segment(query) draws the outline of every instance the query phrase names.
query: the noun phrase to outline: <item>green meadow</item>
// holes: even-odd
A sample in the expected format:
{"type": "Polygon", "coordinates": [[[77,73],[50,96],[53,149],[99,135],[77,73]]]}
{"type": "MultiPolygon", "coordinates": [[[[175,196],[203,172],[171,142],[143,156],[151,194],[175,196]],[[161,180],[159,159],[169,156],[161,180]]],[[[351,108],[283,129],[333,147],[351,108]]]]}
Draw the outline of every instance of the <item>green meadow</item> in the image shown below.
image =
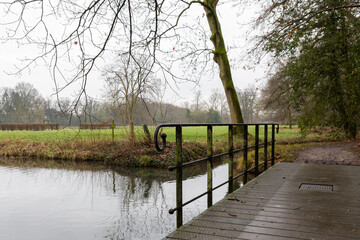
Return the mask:
{"type": "MultiPolygon", "coordinates": [[[[0,140],[18,139],[25,140],[30,140],[38,142],[79,141],[83,141],[112,140],[112,129],[96,130],[81,130],[73,128],[65,128],[58,130],[32,131],[0,131],[0,140]]],[[[305,134],[301,133],[300,129],[296,126],[291,129],[285,126],[280,126],[279,133],[275,134],[276,139],[280,141],[292,141],[298,139],[305,139],[311,141],[311,139],[324,138],[325,136],[323,132],[305,134]]],[[[183,142],[206,142],[207,131],[206,127],[183,127],[183,142]]],[[[225,126],[213,127],[214,142],[227,141],[228,128],[225,126]]],[[[126,127],[117,127],[114,131],[115,141],[127,141],[127,131],[126,127]]],[[[171,128],[163,128],[162,132],[167,134],[167,141],[175,141],[175,129],[170,127],[171,128]]],[[[143,128],[139,126],[134,128],[138,140],[142,140],[144,136],[143,128]]],[[[259,129],[259,135],[262,140],[264,137],[264,128],[262,125],[259,129]]],[[[255,136],[255,126],[249,126],[249,134],[255,136]]],[[[156,127],[148,127],[153,136],[156,127]]],[[[271,128],[269,128],[268,135],[269,140],[271,137],[271,128]]]]}

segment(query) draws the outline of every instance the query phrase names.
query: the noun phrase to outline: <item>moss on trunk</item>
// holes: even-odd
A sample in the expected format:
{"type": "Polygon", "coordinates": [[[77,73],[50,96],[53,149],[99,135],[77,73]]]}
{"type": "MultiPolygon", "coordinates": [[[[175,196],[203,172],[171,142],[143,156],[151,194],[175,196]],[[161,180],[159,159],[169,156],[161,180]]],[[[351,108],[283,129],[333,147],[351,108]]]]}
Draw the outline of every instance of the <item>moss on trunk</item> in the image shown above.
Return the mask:
{"type": "MultiPolygon", "coordinates": [[[[219,20],[216,11],[216,7],[219,0],[204,0],[203,4],[206,14],[208,23],[212,34],[210,38],[214,46],[214,52],[213,50],[214,57],[214,61],[218,64],[220,73],[220,77],[225,93],[229,107],[231,118],[231,123],[242,123],[244,122],[237,94],[233,83],[230,64],[229,62],[225,44],[223,37],[219,20]]],[[[240,127],[240,132],[242,131],[240,127]]],[[[238,130],[235,132],[239,132],[238,130]]]]}

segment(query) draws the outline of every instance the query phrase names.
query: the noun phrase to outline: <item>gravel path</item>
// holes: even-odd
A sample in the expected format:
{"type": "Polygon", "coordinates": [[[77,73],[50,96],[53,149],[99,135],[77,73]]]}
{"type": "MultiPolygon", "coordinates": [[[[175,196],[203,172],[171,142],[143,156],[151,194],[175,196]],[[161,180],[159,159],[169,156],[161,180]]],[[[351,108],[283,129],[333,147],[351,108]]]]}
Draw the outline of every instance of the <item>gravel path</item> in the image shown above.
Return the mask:
{"type": "Polygon", "coordinates": [[[360,140],[355,141],[345,142],[340,143],[336,143],[325,145],[308,147],[298,152],[298,154],[294,161],[294,162],[303,163],[326,164],[349,165],[360,165],[360,140]]]}

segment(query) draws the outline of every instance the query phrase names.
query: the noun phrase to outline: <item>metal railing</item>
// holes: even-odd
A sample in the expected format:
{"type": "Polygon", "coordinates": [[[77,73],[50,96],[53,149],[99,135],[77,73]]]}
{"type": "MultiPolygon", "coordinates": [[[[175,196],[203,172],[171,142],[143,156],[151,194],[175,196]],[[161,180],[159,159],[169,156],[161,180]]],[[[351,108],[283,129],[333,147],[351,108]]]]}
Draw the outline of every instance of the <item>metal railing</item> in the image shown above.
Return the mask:
{"type": "Polygon", "coordinates": [[[176,154],[175,159],[176,165],[168,167],[170,171],[176,170],[176,207],[169,210],[170,215],[177,211],[177,228],[183,225],[183,207],[196,200],[206,195],[207,195],[207,207],[212,206],[213,200],[212,192],[228,183],[229,193],[231,193],[234,189],[234,180],[242,176],[243,176],[243,184],[247,183],[248,172],[255,170],[254,171],[256,177],[259,173],[259,166],[264,165],[264,172],[268,166],[268,161],[271,161],[271,165],[274,165],[275,155],[275,125],[278,134],[279,129],[279,125],[274,123],[261,123],[259,124],[161,124],[157,126],[154,135],[155,148],[159,151],[163,151],[166,146],[166,139],[167,135],[164,133],[161,134],[162,144],[163,145],[159,146],[158,139],[159,133],[161,128],[175,127],[176,136],[175,138],[176,154]],[[182,131],[183,127],[207,127],[207,157],[193,161],[184,163],[182,161],[182,131]],[[188,167],[206,161],[207,163],[207,191],[188,201],[183,204],[182,193],[183,167],[188,167]],[[215,187],[212,187],[213,181],[212,175],[213,165],[213,159],[229,155],[228,180],[215,187]],[[228,152],[215,155],[213,155],[213,128],[218,126],[228,126],[228,152]],[[234,154],[238,153],[243,151],[243,172],[233,177],[233,172],[234,154]],[[234,149],[234,133],[237,128],[242,128],[243,142],[242,147],[238,149],[234,149]],[[249,126],[255,126],[255,141],[254,145],[248,146],[249,126]],[[248,153],[250,149],[255,149],[254,163],[254,167],[248,169],[248,153]],[[264,125],[264,131],[263,142],[259,144],[259,127],[264,125]],[[259,148],[264,147],[264,161],[259,164],[259,148]],[[269,125],[271,128],[271,141],[268,141],[268,131],[269,125]],[[271,157],[268,159],[268,147],[271,143],[271,157]]]}

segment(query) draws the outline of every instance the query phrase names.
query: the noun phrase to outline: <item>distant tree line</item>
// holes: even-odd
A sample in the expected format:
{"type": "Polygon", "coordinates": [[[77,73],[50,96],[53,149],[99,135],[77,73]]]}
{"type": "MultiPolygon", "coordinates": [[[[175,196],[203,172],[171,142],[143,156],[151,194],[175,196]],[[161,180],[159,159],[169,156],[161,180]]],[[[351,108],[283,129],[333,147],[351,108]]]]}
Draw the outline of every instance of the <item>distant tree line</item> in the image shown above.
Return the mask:
{"type": "MultiPolygon", "coordinates": [[[[125,102],[120,99],[115,100],[109,97],[103,100],[87,99],[74,106],[73,100],[69,98],[60,98],[59,100],[43,97],[39,92],[32,84],[22,82],[17,84],[14,88],[5,87],[0,89],[0,123],[59,123],[63,126],[79,126],[80,123],[98,123],[115,121],[116,125],[129,125],[129,118],[125,117],[128,113],[124,107],[125,102]]],[[[191,104],[181,107],[171,104],[161,102],[161,99],[141,98],[134,104],[133,125],[153,125],[166,122],[172,122],[187,123],[202,122],[217,123],[230,121],[225,98],[214,98],[218,92],[213,92],[211,105],[205,103],[198,94],[196,103],[191,104]]]]}
{"type": "MultiPolygon", "coordinates": [[[[125,126],[129,125],[128,113],[124,107],[124,98],[119,98],[115,99],[110,97],[109,92],[105,94],[104,100],[87,99],[73,108],[73,101],[69,98],[61,98],[58,100],[43,97],[30,83],[21,82],[13,88],[9,88],[5,87],[0,89],[0,123],[59,123],[63,126],[79,126],[80,123],[101,123],[106,122],[111,123],[114,119],[117,126],[125,126]]],[[[138,126],[146,124],[151,125],[168,122],[181,123],[229,123],[230,119],[228,107],[226,99],[223,93],[219,90],[213,90],[211,94],[208,98],[202,98],[201,90],[196,92],[193,99],[184,103],[182,107],[163,102],[159,95],[155,98],[149,96],[145,99],[140,97],[132,108],[134,108],[133,119],[133,125],[138,126]]],[[[273,95],[269,93],[277,92],[270,89],[268,95],[263,88],[261,96],[253,85],[250,85],[246,88],[237,90],[245,122],[250,123],[269,121],[280,121],[287,124],[287,114],[276,114],[277,111],[281,112],[286,110],[286,98],[281,97],[281,102],[276,104],[271,102],[277,100],[269,100],[273,95]],[[270,105],[273,106],[273,110],[269,111],[270,105]]]]}

